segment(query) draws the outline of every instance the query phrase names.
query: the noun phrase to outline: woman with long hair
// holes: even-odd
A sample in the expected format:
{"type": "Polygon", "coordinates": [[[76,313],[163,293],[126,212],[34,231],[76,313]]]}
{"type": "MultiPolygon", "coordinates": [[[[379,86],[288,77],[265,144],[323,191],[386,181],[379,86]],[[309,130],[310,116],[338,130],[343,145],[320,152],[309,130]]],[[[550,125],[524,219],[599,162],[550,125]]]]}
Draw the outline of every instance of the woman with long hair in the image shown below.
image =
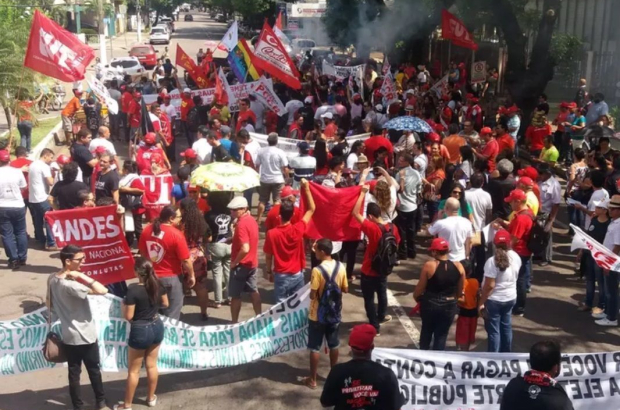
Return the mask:
{"type": "Polygon", "coordinates": [[[420,311],[422,322],[422,326],[420,338],[420,350],[429,350],[432,342],[432,350],[445,350],[446,340],[457,310],[457,302],[462,293],[465,279],[465,271],[461,263],[448,261],[449,245],[444,238],[434,238],[429,248],[433,260],[426,262],[423,266],[419,281],[413,295],[416,302],[421,304],[420,311]]]}
{"type": "MultiPolygon", "coordinates": [[[[470,220],[473,225],[474,221],[473,216],[473,211],[471,207],[467,202],[465,198],[465,190],[459,182],[453,182],[451,186],[450,197],[457,199],[459,201],[460,207],[458,213],[458,215],[470,220]]],[[[439,211],[437,214],[437,219],[442,219],[446,217],[444,210],[445,205],[447,198],[443,199],[439,202],[439,211]]]]}
{"type": "Polygon", "coordinates": [[[353,174],[357,174],[360,172],[357,168],[357,163],[360,155],[363,154],[365,148],[363,140],[356,140],[352,145],[350,150],[346,158],[346,168],[352,170],[353,174]]]}
{"type": "Polygon", "coordinates": [[[381,217],[384,221],[389,222],[393,221],[396,216],[397,195],[399,187],[398,183],[381,167],[376,167],[379,174],[373,189],[371,191],[371,196],[369,200],[378,204],[381,210],[381,217]]]}
{"type": "Polygon", "coordinates": [[[121,409],[131,409],[133,400],[140,376],[140,370],[144,360],[147,374],[148,386],[146,400],[148,407],[154,407],[157,402],[156,390],[158,379],[158,373],[157,362],[160,345],[164,336],[164,325],[158,314],[159,308],[166,308],[169,303],[167,295],[155,272],[154,268],[151,262],[145,258],[139,257],[135,260],[134,270],[139,283],[130,284],[122,305],[123,317],[132,323],[128,341],[128,375],[124,403],[114,406],[114,410],[121,409]]]}
{"type": "Polygon", "coordinates": [[[508,231],[501,229],[494,236],[495,254],[486,261],[484,268],[484,279],[482,287],[482,294],[479,301],[479,313],[485,320],[485,326],[488,336],[488,352],[511,352],[512,344],[512,328],[511,324],[512,310],[517,300],[517,281],[521,264],[521,259],[518,254],[511,249],[512,237],[508,231]]]}
{"type": "Polygon", "coordinates": [[[192,288],[196,293],[201,313],[201,319],[204,321],[208,320],[208,315],[207,310],[209,302],[207,283],[207,261],[205,249],[208,237],[207,235],[208,227],[203,215],[193,198],[185,198],[180,201],[179,207],[181,212],[181,221],[180,228],[184,233],[190,253],[190,259],[193,265],[196,282],[192,288]]]}

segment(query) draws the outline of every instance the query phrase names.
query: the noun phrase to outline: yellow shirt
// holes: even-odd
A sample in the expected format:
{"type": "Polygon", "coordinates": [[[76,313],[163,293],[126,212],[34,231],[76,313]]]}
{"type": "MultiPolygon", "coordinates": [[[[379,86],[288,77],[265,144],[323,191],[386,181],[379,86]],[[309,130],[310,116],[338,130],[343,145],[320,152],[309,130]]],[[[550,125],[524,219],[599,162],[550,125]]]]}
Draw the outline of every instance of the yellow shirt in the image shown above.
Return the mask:
{"type": "MultiPolygon", "coordinates": [[[[311,300],[309,314],[309,320],[318,321],[318,309],[320,300],[325,284],[325,280],[320,270],[316,267],[312,270],[311,277],[311,290],[317,291],[315,299],[311,300]]],[[[348,285],[345,266],[344,264],[340,263],[340,268],[335,280],[336,283],[343,292],[348,290],[348,285]]],[[[321,264],[330,278],[332,276],[336,261],[323,261],[321,264]]]]}
{"type": "MultiPolygon", "coordinates": [[[[526,204],[530,209],[535,217],[536,216],[537,216],[539,209],[539,202],[534,192],[529,190],[526,194],[526,204]]],[[[508,219],[509,223],[514,217],[515,212],[511,212],[508,219]]]]}
{"type": "Polygon", "coordinates": [[[224,122],[225,124],[229,124],[231,116],[231,114],[229,109],[227,106],[223,106],[220,110],[220,117],[223,123],[224,122]]]}

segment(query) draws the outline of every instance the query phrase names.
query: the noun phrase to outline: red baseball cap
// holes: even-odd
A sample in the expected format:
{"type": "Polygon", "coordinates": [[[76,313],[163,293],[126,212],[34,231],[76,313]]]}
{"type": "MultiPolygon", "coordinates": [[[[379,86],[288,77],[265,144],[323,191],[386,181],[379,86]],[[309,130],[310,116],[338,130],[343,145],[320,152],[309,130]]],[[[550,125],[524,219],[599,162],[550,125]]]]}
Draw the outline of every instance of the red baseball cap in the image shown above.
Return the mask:
{"type": "Polygon", "coordinates": [[[490,127],[483,127],[480,131],[479,135],[488,135],[492,134],[493,131],[492,130],[490,127]]]}
{"type": "Polygon", "coordinates": [[[519,170],[517,172],[520,177],[528,177],[532,179],[533,181],[537,180],[539,175],[538,172],[535,167],[531,166],[529,166],[519,170]]]}
{"type": "Polygon", "coordinates": [[[148,144],[155,144],[156,142],[156,134],[153,132],[148,132],[144,137],[144,142],[148,144]]]}
{"type": "Polygon", "coordinates": [[[437,143],[441,142],[441,138],[438,133],[432,132],[428,134],[427,137],[429,141],[434,143],[437,142],[437,143]]]}
{"type": "Polygon", "coordinates": [[[189,148],[180,154],[182,157],[191,158],[197,158],[197,154],[193,149],[189,148]]]}
{"type": "Polygon", "coordinates": [[[71,158],[69,156],[62,154],[57,157],[56,162],[60,165],[64,165],[70,162],[71,162],[71,158]]]}
{"type": "Polygon", "coordinates": [[[0,150],[0,161],[5,162],[9,161],[10,159],[10,155],[8,151],[6,150],[0,150]]]}
{"type": "Polygon", "coordinates": [[[449,249],[449,245],[447,241],[445,239],[441,238],[437,238],[433,239],[429,248],[430,251],[445,251],[449,249]]]}
{"type": "Polygon", "coordinates": [[[514,190],[510,192],[509,196],[508,196],[503,200],[507,203],[513,201],[513,200],[524,201],[526,200],[526,195],[524,191],[520,189],[514,189],[514,190]]]}
{"type": "Polygon", "coordinates": [[[360,351],[367,351],[371,350],[374,346],[374,339],[377,334],[375,327],[369,324],[361,324],[353,327],[349,337],[349,346],[354,349],[360,351]]]}
{"type": "Polygon", "coordinates": [[[291,196],[295,196],[299,194],[299,191],[297,190],[291,189],[293,188],[289,186],[285,186],[282,190],[281,195],[282,198],[285,198],[291,196]]]}
{"type": "Polygon", "coordinates": [[[437,133],[445,131],[445,127],[441,124],[435,124],[433,128],[437,133]]]}
{"type": "Polygon", "coordinates": [[[133,98],[141,98],[142,96],[141,92],[136,92],[138,91],[134,92],[133,96],[135,97],[133,98]]]}
{"type": "Polygon", "coordinates": [[[521,176],[518,182],[520,184],[522,184],[529,187],[533,187],[534,186],[534,182],[531,178],[527,176],[523,176],[522,178],[521,176]]]}
{"type": "Polygon", "coordinates": [[[515,113],[519,111],[519,108],[515,105],[513,104],[512,106],[507,108],[506,110],[506,114],[510,114],[515,113]]]}
{"type": "Polygon", "coordinates": [[[103,146],[100,146],[96,147],[94,152],[97,154],[102,154],[106,152],[106,148],[103,146]]]}
{"type": "Polygon", "coordinates": [[[512,239],[510,234],[507,230],[503,229],[500,229],[500,230],[496,232],[494,237],[494,241],[493,241],[495,245],[504,244],[510,244],[512,239]]]}

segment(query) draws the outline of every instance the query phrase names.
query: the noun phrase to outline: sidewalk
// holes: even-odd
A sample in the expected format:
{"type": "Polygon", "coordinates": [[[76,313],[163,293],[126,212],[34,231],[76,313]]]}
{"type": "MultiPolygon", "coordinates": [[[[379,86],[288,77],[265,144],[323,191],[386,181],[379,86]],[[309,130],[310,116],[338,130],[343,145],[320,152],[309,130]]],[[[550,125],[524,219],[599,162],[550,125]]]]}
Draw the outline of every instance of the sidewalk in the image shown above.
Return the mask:
{"type": "MultiPolygon", "coordinates": [[[[137,32],[126,32],[111,39],[107,37],[105,45],[108,64],[113,57],[123,57],[127,56],[132,46],[138,43],[138,36],[137,32]]],[[[93,44],[89,43],[89,46],[95,50],[97,56],[101,57],[99,43],[93,44]]],[[[148,40],[149,34],[143,32],[142,35],[141,43],[148,44],[148,40]]],[[[163,51],[163,46],[159,46],[163,51]]]]}

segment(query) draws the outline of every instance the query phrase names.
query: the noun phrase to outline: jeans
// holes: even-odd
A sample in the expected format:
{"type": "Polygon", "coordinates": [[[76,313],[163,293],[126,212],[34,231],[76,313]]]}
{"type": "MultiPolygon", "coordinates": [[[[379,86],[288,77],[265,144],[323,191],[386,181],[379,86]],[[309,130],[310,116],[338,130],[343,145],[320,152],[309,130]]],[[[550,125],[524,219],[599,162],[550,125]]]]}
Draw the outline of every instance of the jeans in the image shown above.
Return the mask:
{"type": "Polygon", "coordinates": [[[126,232],[125,235],[129,247],[132,247],[134,243],[134,238],[137,245],[138,244],[143,230],[143,221],[142,219],[143,215],[134,213],[132,214],[134,226],[134,232],[126,232]]]}
{"type": "Polygon", "coordinates": [[[369,323],[375,327],[378,334],[380,331],[380,322],[385,319],[387,308],[387,287],[386,289],[387,278],[384,276],[373,277],[362,274],[360,283],[363,296],[365,309],[369,323]],[[376,292],[377,296],[377,307],[375,307],[374,297],[376,292]]]}
{"type": "Polygon", "coordinates": [[[606,306],[605,311],[608,320],[612,321],[616,321],[618,317],[618,300],[619,272],[613,271],[609,271],[609,275],[605,277],[606,293],[606,306]]]}
{"type": "Polygon", "coordinates": [[[35,239],[41,244],[51,247],[55,246],[55,240],[50,226],[45,219],[45,213],[52,209],[50,204],[47,200],[39,203],[29,203],[34,225],[35,239]],[[43,231],[45,226],[45,232],[43,231]]]}
{"type": "Polygon", "coordinates": [[[346,270],[347,278],[351,278],[353,274],[356,260],[356,255],[358,246],[360,241],[359,240],[355,241],[343,241],[341,250],[339,254],[340,260],[346,263],[346,270]]]}
{"type": "Polygon", "coordinates": [[[422,321],[422,326],[420,334],[420,350],[429,350],[444,351],[449,331],[457,311],[457,302],[455,298],[449,300],[433,296],[434,297],[425,297],[420,306],[420,313],[422,321]]]}
{"type": "Polygon", "coordinates": [[[211,243],[209,246],[209,251],[211,259],[214,284],[214,295],[215,303],[221,303],[229,299],[228,294],[228,286],[230,274],[231,248],[231,244],[221,243],[211,243]]]}
{"type": "Polygon", "coordinates": [[[515,305],[513,309],[513,314],[523,314],[525,310],[526,301],[527,295],[527,285],[530,279],[531,269],[531,256],[520,256],[522,264],[519,273],[517,281],[517,300],[515,305]]]}
{"type": "Polygon", "coordinates": [[[605,308],[606,302],[606,295],[605,276],[603,273],[602,268],[597,265],[596,264],[590,252],[584,250],[584,256],[582,260],[585,266],[583,270],[586,275],[586,292],[585,305],[591,308],[594,306],[594,300],[596,288],[596,284],[598,283],[599,294],[597,307],[603,309],[605,308]]]}
{"type": "Polygon", "coordinates": [[[570,223],[579,227],[582,228],[585,221],[584,215],[581,211],[576,209],[575,207],[571,205],[567,205],[567,210],[569,218],[570,223]]]}
{"type": "Polygon", "coordinates": [[[399,230],[401,239],[398,251],[398,256],[402,258],[408,257],[412,258],[416,257],[415,241],[416,237],[416,222],[418,210],[417,208],[416,210],[408,212],[398,211],[398,215],[395,222],[399,230]]]}
{"type": "Polygon", "coordinates": [[[503,352],[501,353],[511,352],[512,337],[511,314],[513,308],[517,300],[513,300],[506,302],[500,302],[492,300],[487,300],[485,304],[488,317],[485,320],[485,326],[488,336],[488,352],[503,352]]]}
{"type": "Polygon", "coordinates": [[[128,342],[128,346],[137,350],[145,350],[155,345],[159,344],[163,341],[164,333],[164,326],[162,320],[158,317],[149,321],[142,321],[132,322],[128,342]]]}
{"type": "Polygon", "coordinates": [[[484,273],[484,266],[486,262],[486,256],[485,239],[483,234],[481,232],[482,238],[482,245],[473,246],[471,250],[472,272],[472,277],[476,279],[481,283],[483,279],[484,273]]]}
{"type": "Polygon", "coordinates": [[[304,286],[304,278],[303,271],[294,274],[282,273],[274,273],[274,294],[276,299],[276,303],[282,302],[295,293],[304,286]]]}
{"type": "Polygon", "coordinates": [[[120,114],[111,114],[110,112],[109,117],[109,122],[111,135],[112,139],[120,139],[120,122],[121,124],[120,114]]]}
{"type": "Polygon", "coordinates": [[[105,405],[105,397],[100,367],[100,361],[98,345],[96,341],[95,343],[83,345],[64,345],[65,350],[68,362],[68,371],[69,387],[71,399],[74,410],[82,409],[84,404],[81,398],[80,376],[82,361],[86,368],[95,396],[98,409],[105,405]]]}
{"type": "Polygon", "coordinates": [[[169,307],[160,309],[160,313],[173,319],[179,320],[184,301],[184,291],[181,276],[174,276],[172,277],[166,277],[160,278],[160,281],[167,294],[169,302],[169,307]]]}
{"type": "Polygon", "coordinates": [[[31,149],[31,137],[33,126],[32,121],[22,121],[17,124],[18,130],[20,134],[20,146],[25,147],[29,152],[31,149]]]}
{"type": "MultiPolygon", "coordinates": [[[[553,258],[553,230],[552,228],[549,232],[549,239],[545,252],[543,259],[543,260],[548,262],[552,262],[553,258]]],[[[528,288],[532,287],[531,286],[531,276],[529,281],[528,279],[528,288]]]]}
{"type": "Polygon", "coordinates": [[[427,204],[427,208],[429,219],[429,224],[430,222],[431,224],[435,217],[438,212],[439,205],[439,201],[427,201],[426,204],[427,204]]]}
{"type": "Polygon", "coordinates": [[[26,207],[20,208],[0,208],[0,236],[3,242],[6,255],[7,255],[9,262],[20,261],[24,262],[27,258],[28,244],[28,240],[26,230],[26,207]]]}

